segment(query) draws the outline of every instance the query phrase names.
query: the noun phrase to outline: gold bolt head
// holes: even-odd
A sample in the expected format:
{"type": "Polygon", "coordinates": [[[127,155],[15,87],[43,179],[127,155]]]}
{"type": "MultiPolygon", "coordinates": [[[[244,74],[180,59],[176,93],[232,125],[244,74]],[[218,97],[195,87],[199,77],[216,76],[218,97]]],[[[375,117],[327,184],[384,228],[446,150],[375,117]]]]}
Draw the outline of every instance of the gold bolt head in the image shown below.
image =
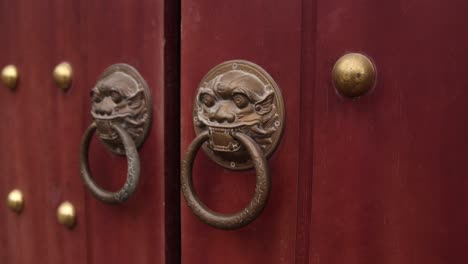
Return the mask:
{"type": "Polygon", "coordinates": [[[357,53],[349,53],[341,57],[335,64],[332,71],[333,84],[339,93],[344,96],[353,98],[363,96],[375,87],[376,75],[376,71],[374,65],[369,58],[364,55],[357,53]]]}
{"type": "Polygon", "coordinates": [[[4,85],[13,90],[14,89],[16,88],[18,81],[19,75],[17,67],[13,65],[6,65],[2,70],[1,75],[1,79],[4,85]]]}
{"type": "Polygon", "coordinates": [[[73,70],[71,65],[67,62],[62,62],[56,66],[53,72],[53,78],[58,87],[60,87],[63,91],[67,91],[70,88],[73,76],[73,70]]]}
{"type": "Polygon", "coordinates": [[[20,214],[23,209],[24,205],[24,199],[23,195],[21,191],[17,189],[13,189],[8,195],[7,200],[7,206],[13,211],[20,214]]]}
{"type": "Polygon", "coordinates": [[[57,210],[57,219],[58,223],[59,223],[70,229],[71,229],[75,226],[76,220],[76,212],[74,207],[73,204],[68,201],[64,201],[66,202],[61,203],[57,210]]]}

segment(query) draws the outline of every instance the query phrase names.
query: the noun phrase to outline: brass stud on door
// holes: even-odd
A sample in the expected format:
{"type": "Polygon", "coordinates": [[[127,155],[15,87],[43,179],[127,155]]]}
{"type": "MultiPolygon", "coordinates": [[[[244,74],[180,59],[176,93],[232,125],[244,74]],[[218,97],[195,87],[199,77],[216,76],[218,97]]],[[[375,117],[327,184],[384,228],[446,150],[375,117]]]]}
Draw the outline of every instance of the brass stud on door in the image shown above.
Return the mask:
{"type": "Polygon", "coordinates": [[[14,65],[8,65],[4,67],[1,72],[1,79],[3,84],[12,90],[16,88],[18,81],[19,75],[17,67],[14,65]]]}
{"type": "Polygon", "coordinates": [[[367,93],[374,87],[376,79],[376,70],[374,65],[369,58],[364,55],[357,53],[349,53],[341,57],[335,64],[332,71],[332,77],[334,85],[337,90],[341,95],[352,98],[363,96],[367,93]]]}
{"type": "Polygon", "coordinates": [[[24,199],[23,195],[21,191],[17,189],[13,189],[8,195],[7,200],[7,206],[13,211],[19,214],[23,210],[24,204],[24,199]]]}
{"type": "Polygon", "coordinates": [[[71,64],[67,62],[62,62],[56,66],[53,72],[53,78],[58,87],[60,87],[63,91],[67,91],[70,88],[73,76],[73,70],[71,64]]]}
{"type": "Polygon", "coordinates": [[[74,207],[73,204],[68,201],[66,201],[61,203],[57,210],[57,219],[58,223],[59,223],[70,229],[71,229],[75,226],[76,220],[76,212],[74,207]]]}

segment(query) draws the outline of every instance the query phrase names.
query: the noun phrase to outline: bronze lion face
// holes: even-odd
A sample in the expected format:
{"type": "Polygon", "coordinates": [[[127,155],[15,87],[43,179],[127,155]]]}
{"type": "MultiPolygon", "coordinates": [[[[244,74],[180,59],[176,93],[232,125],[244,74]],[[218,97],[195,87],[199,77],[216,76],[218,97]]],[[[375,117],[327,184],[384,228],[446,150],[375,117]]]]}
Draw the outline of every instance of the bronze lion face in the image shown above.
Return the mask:
{"type": "Polygon", "coordinates": [[[209,129],[210,135],[209,148],[216,152],[225,159],[243,161],[243,157],[249,157],[245,154],[245,150],[232,136],[233,133],[243,133],[249,136],[264,149],[273,142],[271,137],[277,130],[279,119],[277,108],[274,103],[275,99],[275,92],[271,85],[266,84],[255,75],[241,70],[230,70],[211,79],[206,82],[202,83],[198,90],[195,110],[196,112],[196,126],[209,129]]]}
{"type": "Polygon", "coordinates": [[[91,113],[96,123],[100,139],[110,147],[122,150],[121,140],[118,136],[115,130],[111,128],[111,123],[120,125],[126,130],[135,141],[143,136],[145,129],[145,124],[149,117],[147,101],[145,99],[144,89],[133,77],[126,73],[121,71],[116,71],[106,75],[100,79],[91,91],[92,107],[91,113]]]}

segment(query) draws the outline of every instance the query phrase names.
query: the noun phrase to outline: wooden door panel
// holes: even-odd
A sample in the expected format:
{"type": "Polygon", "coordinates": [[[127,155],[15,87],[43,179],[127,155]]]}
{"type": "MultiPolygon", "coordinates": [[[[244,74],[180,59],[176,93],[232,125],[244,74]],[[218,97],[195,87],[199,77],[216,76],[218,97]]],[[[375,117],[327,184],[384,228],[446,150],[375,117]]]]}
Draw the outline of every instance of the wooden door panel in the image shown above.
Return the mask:
{"type": "MultiPolygon", "coordinates": [[[[192,112],[195,93],[202,78],[211,68],[224,61],[235,59],[242,59],[254,62],[264,68],[278,84],[284,97],[286,110],[286,121],[284,135],[278,148],[269,161],[272,183],[271,195],[265,210],[259,218],[247,227],[229,232],[215,229],[200,222],[182,200],[182,263],[294,263],[296,230],[298,169],[300,124],[299,119],[300,112],[301,30],[301,1],[232,1],[228,4],[221,1],[182,1],[181,103],[182,153],[186,150],[188,145],[194,138],[192,119],[192,112]]],[[[245,207],[250,200],[255,186],[255,175],[254,171],[238,172],[224,169],[207,158],[203,153],[199,153],[195,162],[193,173],[195,187],[202,201],[216,211],[226,213],[235,212],[245,207]]]]}
{"type": "MultiPolygon", "coordinates": [[[[47,136],[35,140],[43,142],[44,148],[40,151],[31,152],[36,156],[49,156],[49,160],[45,161],[50,170],[46,174],[48,188],[43,196],[50,200],[50,206],[47,215],[49,221],[45,224],[53,227],[48,229],[47,258],[44,262],[51,263],[85,263],[87,259],[87,240],[86,223],[87,211],[85,205],[85,194],[84,189],[79,187],[83,183],[78,175],[79,167],[77,161],[80,141],[84,127],[81,113],[86,112],[83,102],[88,93],[85,88],[85,78],[81,78],[85,72],[85,60],[78,51],[80,47],[80,28],[81,18],[78,11],[82,7],[78,1],[66,1],[54,0],[44,7],[43,11],[39,15],[45,18],[49,16],[49,26],[51,33],[45,36],[39,45],[45,50],[42,56],[47,56],[48,66],[43,68],[42,73],[37,75],[37,80],[46,84],[35,86],[47,90],[51,100],[49,109],[41,119],[47,122],[47,136]],[[53,81],[52,74],[54,67],[63,61],[67,61],[72,65],[75,78],[72,81],[72,86],[67,92],[63,92],[53,81]],[[70,201],[75,207],[78,218],[77,223],[73,230],[68,229],[58,223],[56,217],[56,210],[63,201],[70,201]]],[[[40,67],[39,65],[30,70],[36,72],[40,67]]]]}
{"type": "Polygon", "coordinates": [[[468,210],[462,209],[468,200],[466,175],[468,171],[465,165],[468,158],[468,145],[463,137],[468,133],[468,118],[464,113],[468,82],[465,78],[468,54],[466,50],[468,29],[465,14],[468,4],[462,1],[385,1],[318,1],[317,6],[316,66],[314,142],[314,169],[313,173],[309,263],[466,263],[467,258],[462,247],[468,243],[467,234],[468,210]],[[337,96],[330,82],[330,71],[335,61],[346,52],[362,52],[373,58],[378,70],[377,85],[372,93],[358,100],[351,100],[337,96]]]}
{"type": "MultiPolygon", "coordinates": [[[[1,42],[0,62],[2,67],[8,63],[16,64],[20,72],[20,83],[17,90],[12,92],[2,86],[0,100],[5,109],[0,112],[0,117],[5,125],[0,130],[0,141],[2,148],[0,156],[0,195],[5,198],[11,189],[18,188],[25,194],[26,206],[21,216],[5,209],[0,218],[0,263],[154,263],[179,263],[179,213],[178,171],[179,163],[178,80],[178,20],[179,14],[177,2],[160,0],[134,2],[122,1],[19,1],[1,1],[0,31],[7,37],[1,42]],[[136,67],[146,80],[152,92],[153,108],[153,126],[147,141],[140,152],[142,171],[140,184],[134,196],[126,204],[114,206],[98,202],[84,186],[79,173],[79,145],[85,129],[91,122],[89,92],[105,68],[120,61],[136,67]],[[75,72],[72,87],[66,94],[52,82],[52,69],[63,60],[69,61],[75,72]],[[77,224],[72,231],[58,224],[56,218],[56,207],[64,200],[72,201],[77,210],[77,224]]],[[[90,160],[93,175],[102,186],[115,190],[123,184],[127,165],[124,158],[109,154],[95,138],[91,147],[90,160]]]]}
{"type": "MultiPolygon", "coordinates": [[[[5,210],[0,218],[0,231],[2,235],[0,241],[2,249],[0,257],[4,261],[11,261],[15,255],[23,246],[17,239],[23,231],[21,223],[17,221],[17,217],[14,213],[5,210]]],[[[9,162],[13,154],[7,155],[7,153],[16,153],[14,138],[9,139],[13,133],[8,132],[5,128],[0,129],[0,136],[2,148],[0,172],[2,176],[0,179],[0,195],[6,198],[11,189],[18,188],[16,182],[14,162],[9,162]]],[[[17,46],[16,35],[14,33],[15,20],[13,14],[17,12],[17,7],[6,2],[1,2],[0,12],[2,20],[1,27],[3,32],[12,38],[10,41],[0,41],[0,49],[10,52],[0,52],[1,59],[10,63],[18,63],[20,59],[16,52],[17,46]]],[[[3,86],[0,92],[0,102],[5,107],[5,111],[0,111],[0,115],[3,121],[11,123],[10,130],[14,129],[18,131],[12,121],[14,120],[16,111],[20,105],[12,103],[16,96],[3,86]]]]}
{"type": "MultiPolygon", "coordinates": [[[[177,112],[171,112],[178,100],[177,90],[171,90],[178,77],[178,70],[170,67],[177,59],[178,50],[177,39],[173,36],[178,30],[170,20],[177,17],[177,5],[168,1],[143,1],[137,2],[111,0],[113,1],[86,1],[86,9],[83,14],[86,27],[84,35],[87,65],[87,92],[92,87],[103,70],[114,63],[128,63],[137,69],[146,81],[151,92],[153,113],[152,126],[146,141],[139,152],[141,163],[141,179],[137,190],[127,202],[114,206],[100,202],[88,193],[86,199],[88,214],[87,218],[89,259],[90,263],[176,263],[179,255],[178,244],[178,214],[174,208],[178,208],[178,179],[176,171],[178,167],[178,131],[177,112]]],[[[127,166],[125,157],[112,156],[95,138],[91,146],[90,160],[91,168],[97,182],[107,189],[118,190],[124,184],[127,166]]],[[[86,124],[91,124],[91,117],[87,111],[85,119],[86,124]]],[[[85,100],[85,108],[90,110],[90,100],[85,100]]]]}
{"type": "MultiPolygon", "coordinates": [[[[162,204],[152,201],[162,201],[164,192],[162,188],[164,168],[161,157],[162,142],[157,139],[159,131],[164,131],[162,97],[156,95],[163,93],[161,37],[163,26],[158,4],[144,7],[124,1],[86,1],[87,7],[85,14],[86,28],[86,47],[88,63],[87,71],[88,81],[88,90],[92,88],[100,74],[109,66],[115,63],[128,63],[139,71],[148,84],[153,100],[153,116],[151,132],[139,152],[141,163],[141,179],[137,190],[127,202],[114,206],[100,202],[87,192],[87,208],[90,213],[88,218],[89,242],[89,258],[91,263],[124,262],[148,263],[149,261],[164,262],[164,255],[158,249],[162,248],[164,239],[163,228],[163,217],[155,217],[163,213],[162,204]],[[146,28],[150,28],[149,34],[139,34],[146,28]],[[156,13],[151,16],[147,12],[154,9],[156,13]],[[155,250],[151,259],[149,252],[155,250]],[[148,35],[153,37],[145,40],[148,35]],[[154,54],[151,58],[147,54],[154,54]]],[[[126,158],[110,154],[95,137],[91,145],[90,158],[91,170],[96,181],[104,188],[115,191],[121,188],[125,181],[127,166],[126,158]]],[[[92,121],[91,116],[87,115],[85,119],[89,125],[92,121]]],[[[89,99],[85,104],[89,110],[92,104],[89,99]]]]}
{"type": "MultiPolygon", "coordinates": [[[[468,198],[464,191],[468,184],[464,177],[464,163],[468,148],[462,139],[468,127],[463,116],[466,83],[465,79],[467,29],[462,12],[468,7],[461,0],[448,3],[440,1],[387,2],[338,0],[334,1],[305,1],[287,4],[258,1],[239,1],[226,5],[212,1],[183,1],[182,10],[182,152],[194,137],[191,119],[192,103],[198,83],[206,72],[220,62],[231,59],[248,59],[260,65],[270,72],[283,90],[287,113],[286,133],[280,147],[269,163],[272,169],[272,196],[264,213],[250,226],[233,232],[219,231],[200,223],[186,206],[182,205],[182,250],[184,263],[248,262],[287,263],[465,263],[462,246],[467,244],[465,223],[468,215],[462,208],[468,198]],[[338,96],[331,84],[331,70],[335,61],[346,52],[363,52],[376,63],[378,74],[376,89],[364,98],[353,100],[338,96]]],[[[224,212],[232,212],[241,208],[249,200],[254,180],[252,172],[238,173],[221,169],[202,154],[198,155],[194,171],[195,184],[200,196],[211,208],[224,212]]]]}
{"type": "Polygon", "coordinates": [[[19,85],[14,92],[2,86],[0,99],[5,111],[1,111],[2,127],[0,136],[2,148],[0,156],[2,185],[0,196],[5,198],[11,189],[18,188],[23,192],[25,199],[25,207],[20,216],[4,208],[2,215],[2,243],[0,259],[1,263],[30,263],[34,262],[55,263],[73,263],[86,261],[85,221],[80,221],[73,232],[58,224],[56,218],[56,209],[61,202],[68,200],[74,204],[80,218],[85,219],[83,192],[80,179],[77,175],[78,168],[77,159],[82,123],[80,118],[69,118],[72,116],[79,117],[82,110],[82,79],[78,78],[73,81],[73,87],[66,93],[60,90],[52,80],[52,72],[56,64],[66,59],[73,65],[76,76],[82,75],[81,66],[76,31],[79,27],[79,18],[72,4],[63,4],[59,1],[38,2],[25,0],[11,2],[3,1],[1,11],[2,22],[0,26],[5,38],[1,45],[0,60],[3,66],[9,63],[14,64],[18,67],[20,75],[19,85]]]}

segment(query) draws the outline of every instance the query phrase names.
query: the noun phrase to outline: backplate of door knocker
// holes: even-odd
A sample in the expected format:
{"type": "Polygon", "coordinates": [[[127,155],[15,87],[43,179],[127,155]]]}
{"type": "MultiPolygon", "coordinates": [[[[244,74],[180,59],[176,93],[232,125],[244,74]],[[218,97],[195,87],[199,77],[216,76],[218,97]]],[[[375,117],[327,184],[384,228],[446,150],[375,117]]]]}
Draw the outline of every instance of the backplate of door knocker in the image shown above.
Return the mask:
{"type": "Polygon", "coordinates": [[[115,129],[112,128],[112,124],[119,124],[131,137],[135,143],[135,147],[139,148],[145,140],[151,124],[151,98],[148,86],[142,76],[132,66],[125,64],[114,64],[103,72],[96,85],[91,91],[92,108],[91,113],[96,124],[99,138],[102,143],[112,152],[119,155],[125,155],[125,151],[122,142],[115,129]]]}
{"type": "Polygon", "coordinates": [[[276,148],[281,138],[284,126],[284,111],[283,98],[278,86],[271,76],[259,66],[251,62],[239,60],[225,62],[218,65],[206,74],[199,84],[194,104],[193,117],[195,131],[197,135],[205,131],[209,132],[209,141],[202,146],[204,151],[213,161],[226,168],[234,170],[242,170],[252,168],[253,164],[247,150],[232,135],[239,132],[252,138],[260,147],[266,158],[269,158],[276,148]]]}

